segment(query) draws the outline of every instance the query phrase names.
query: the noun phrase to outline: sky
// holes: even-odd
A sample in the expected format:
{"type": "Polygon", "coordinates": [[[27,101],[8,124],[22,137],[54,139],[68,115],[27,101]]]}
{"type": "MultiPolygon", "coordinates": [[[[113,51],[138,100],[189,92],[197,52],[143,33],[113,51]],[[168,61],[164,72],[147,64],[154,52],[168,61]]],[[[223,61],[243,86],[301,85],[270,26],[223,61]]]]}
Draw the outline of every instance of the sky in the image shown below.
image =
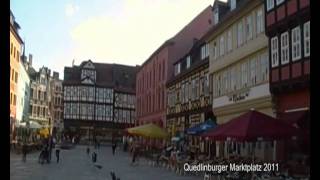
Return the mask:
{"type": "Polygon", "coordinates": [[[89,0],[10,0],[10,8],[21,28],[19,33],[26,45],[26,56],[30,53],[33,55],[33,67],[37,70],[43,66],[49,67],[52,71],[56,71],[60,73],[60,77],[63,78],[63,71],[65,66],[72,66],[72,60],[77,65],[86,60],[90,59],[94,62],[113,63],[132,65],[140,65],[164,42],[176,34],[205,8],[213,4],[214,0],[89,0]]]}

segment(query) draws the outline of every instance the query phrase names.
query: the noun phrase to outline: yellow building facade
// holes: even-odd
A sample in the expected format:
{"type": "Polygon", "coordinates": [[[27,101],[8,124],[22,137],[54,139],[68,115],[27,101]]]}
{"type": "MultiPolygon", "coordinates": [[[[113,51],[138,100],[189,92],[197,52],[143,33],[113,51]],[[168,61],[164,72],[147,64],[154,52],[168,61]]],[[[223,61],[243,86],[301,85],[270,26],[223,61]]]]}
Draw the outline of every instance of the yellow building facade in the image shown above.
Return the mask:
{"type": "MultiPolygon", "coordinates": [[[[217,119],[217,124],[223,124],[238,116],[247,112],[251,109],[253,109],[271,116],[275,117],[271,95],[269,88],[269,69],[268,46],[268,39],[265,35],[264,3],[260,0],[254,0],[250,1],[244,1],[232,10],[226,13],[222,19],[211,32],[208,36],[208,40],[210,52],[209,57],[210,64],[209,69],[212,87],[212,104],[213,112],[217,119]]],[[[258,156],[270,159],[272,158],[272,151],[267,152],[264,147],[272,147],[272,142],[268,143],[262,143],[260,148],[254,153],[258,156]]],[[[248,143],[240,145],[240,143],[233,143],[234,147],[243,155],[247,154],[252,147],[248,143]]],[[[216,151],[219,156],[228,154],[226,144],[223,146],[218,146],[216,151]]]]}
{"type": "Polygon", "coordinates": [[[220,23],[216,29],[211,33],[208,41],[210,50],[209,58],[210,62],[209,72],[212,77],[211,81],[213,90],[212,90],[213,103],[212,101],[213,110],[219,124],[224,123],[237,116],[253,108],[269,115],[273,116],[271,96],[269,89],[269,75],[268,52],[268,40],[264,32],[264,8],[263,1],[257,0],[247,2],[246,5],[238,8],[237,12],[228,12],[233,14],[220,23]]]}

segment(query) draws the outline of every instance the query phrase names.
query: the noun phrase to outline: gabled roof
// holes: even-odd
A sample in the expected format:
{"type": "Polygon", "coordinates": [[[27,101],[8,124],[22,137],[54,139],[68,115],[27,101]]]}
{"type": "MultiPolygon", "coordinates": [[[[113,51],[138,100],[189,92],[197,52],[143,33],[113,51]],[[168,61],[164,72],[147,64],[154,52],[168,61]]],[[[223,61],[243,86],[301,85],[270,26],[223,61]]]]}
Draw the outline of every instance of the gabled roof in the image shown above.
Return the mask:
{"type": "Polygon", "coordinates": [[[224,15],[220,19],[218,23],[214,26],[209,29],[209,30],[204,36],[205,39],[209,38],[211,35],[212,34],[219,29],[227,22],[231,19],[239,14],[246,8],[249,3],[256,2],[256,0],[241,0],[237,2],[237,8],[231,11],[230,10],[226,11],[224,15]]]}
{"type": "Polygon", "coordinates": [[[90,61],[84,61],[78,66],[69,67],[65,67],[64,72],[64,79],[63,83],[73,85],[77,84],[81,84],[81,71],[85,64],[89,62],[92,62],[95,68],[96,72],[96,84],[97,86],[106,87],[114,87],[117,91],[117,89],[122,91],[133,92],[134,94],[135,90],[136,74],[139,67],[140,66],[130,66],[118,64],[100,63],[93,63],[93,62],[89,60],[90,61]]]}

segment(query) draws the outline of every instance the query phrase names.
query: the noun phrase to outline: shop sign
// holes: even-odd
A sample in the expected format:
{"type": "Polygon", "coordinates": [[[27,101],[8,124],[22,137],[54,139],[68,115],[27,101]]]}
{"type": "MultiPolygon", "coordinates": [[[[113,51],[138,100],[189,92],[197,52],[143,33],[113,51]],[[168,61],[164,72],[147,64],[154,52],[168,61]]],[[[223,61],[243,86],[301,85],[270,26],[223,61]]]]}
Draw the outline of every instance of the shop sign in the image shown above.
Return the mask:
{"type": "Polygon", "coordinates": [[[247,91],[234,94],[233,94],[229,96],[228,95],[229,101],[237,102],[243,100],[249,96],[249,90],[247,90],[247,91]]]}

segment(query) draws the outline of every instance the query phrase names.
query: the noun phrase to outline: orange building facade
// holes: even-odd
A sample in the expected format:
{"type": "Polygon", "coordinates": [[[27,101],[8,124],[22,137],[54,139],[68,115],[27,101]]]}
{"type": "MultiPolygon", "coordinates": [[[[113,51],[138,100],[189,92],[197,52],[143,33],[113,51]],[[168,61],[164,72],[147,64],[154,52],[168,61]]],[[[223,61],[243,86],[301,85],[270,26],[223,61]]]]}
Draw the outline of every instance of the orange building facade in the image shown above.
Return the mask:
{"type": "Polygon", "coordinates": [[[17,87],[19,74],[19,66],[21,54],[21,48],[23,44],[23,42],[21,38],[18,33],[18,29],[20,28],[17,22],[16,23],[14,17],[11,12],[10,21],[10,128],[11,126],[10,132],[10,136],[13,131],[14,133],[14,125],[16,117],[16,109],[18,89],[17,87]]]}

